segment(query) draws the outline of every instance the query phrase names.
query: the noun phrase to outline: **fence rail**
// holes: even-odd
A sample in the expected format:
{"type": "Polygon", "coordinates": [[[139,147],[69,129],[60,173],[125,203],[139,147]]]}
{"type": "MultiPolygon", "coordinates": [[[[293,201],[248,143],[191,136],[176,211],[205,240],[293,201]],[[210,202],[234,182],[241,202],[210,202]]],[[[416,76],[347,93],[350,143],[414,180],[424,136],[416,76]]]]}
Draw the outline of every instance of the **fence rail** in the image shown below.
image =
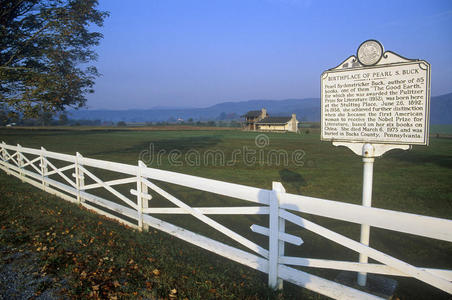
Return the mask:
{"type": "Polygon", "coordinates": [[[3,142],[0,146],[0,168],[6,172],[49,193],[86,207],[98,213],[117,220],[131,227],[141,230],[152,227],[247,266],[268,274],[269,287],[282,289],[284,280],[336,299],[381,299],[376,296],[305,272],[288,266],[299,266],[412,277],[452,294],[452,270],[417,267],[305,219],[295,213],[300,212],[426,237],[452,242],[452,221],[450,220],[369,207],[287,193],[281,183],[274,181],[272,190],[263,189],[146,167],[140,160],[136,166],[83,157],[80,153],[71,155],[48,151],[44,148],[36,149],[10,145],[3,142]],[[285,232],[285,221],[292,223],[350,249],[374,259],[381,263],[364,263],[284,256],[285,243],[300,245],[304,242],[302,238],[285,232]],[[219,207],[192,207],[158,186],[154,181],[164,182],[251,202],[259,206],[219,207]],[[268,250],[209,217],[209,215],[269,215],[269,228],[253,224],[250,229],[257,234],[268,236],[268,250]],[[245,247],[247,252],[156,218],[159,214],[188,214],[220,232],[245,247]],[[89,167],[108,171],[128,177],[104,181],[89,167]],[[152,194],[158,194],[177,207],[153,207],[152,194]],[[99,187],[109,192],[120,204],[88,192],[99,187]],[[136,183],[136,187],[130,190],[128,196],[120,192],[116,186],[136,183]]]}

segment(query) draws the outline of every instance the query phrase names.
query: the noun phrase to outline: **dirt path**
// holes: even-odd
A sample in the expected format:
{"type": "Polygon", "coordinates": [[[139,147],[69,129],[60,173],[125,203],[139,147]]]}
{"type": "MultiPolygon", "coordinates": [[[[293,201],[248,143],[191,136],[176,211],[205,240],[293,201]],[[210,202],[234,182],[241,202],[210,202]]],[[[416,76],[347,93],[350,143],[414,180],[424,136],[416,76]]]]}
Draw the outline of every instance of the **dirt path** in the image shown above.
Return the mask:
{"type": "Polygon", "coordinates": [[[0,250],[1,255],[0,262],[0,299],[42,299],[65,299],[60,295],[56,292],[65,284],[59,281],[39,272],[38,261],[38,256],[31,252],[20,252],[13,248],[2,247],[0,250]]]}

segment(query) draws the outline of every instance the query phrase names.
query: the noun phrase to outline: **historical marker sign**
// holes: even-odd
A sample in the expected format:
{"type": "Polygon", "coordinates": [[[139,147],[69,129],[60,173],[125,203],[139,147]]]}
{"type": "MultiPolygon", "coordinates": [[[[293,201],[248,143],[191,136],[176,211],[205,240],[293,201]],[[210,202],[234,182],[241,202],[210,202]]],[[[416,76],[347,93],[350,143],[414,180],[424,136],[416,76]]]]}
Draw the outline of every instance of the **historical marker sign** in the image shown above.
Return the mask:
{"type": "Polygon", "coordinates": [[[357,51],[357,57],[351,56],[339,66],[324,72],[321,77],[321,140],[404,145],[408,144],[427,145],[429,133],[430,64],[422,60],[409,60],[389,51],[383,53],[383,48],[378,41],[370,40],[363,43],[357,51]]]}

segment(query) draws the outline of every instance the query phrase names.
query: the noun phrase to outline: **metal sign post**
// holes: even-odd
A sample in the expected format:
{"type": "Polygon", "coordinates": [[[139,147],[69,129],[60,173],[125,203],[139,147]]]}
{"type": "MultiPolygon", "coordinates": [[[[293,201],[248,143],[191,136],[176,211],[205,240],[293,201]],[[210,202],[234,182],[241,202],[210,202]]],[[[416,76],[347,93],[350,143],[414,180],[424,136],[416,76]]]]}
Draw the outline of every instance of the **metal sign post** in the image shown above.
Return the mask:
{"type": "MultiPolygon", "coordinates": [[[[336,67],[323,72],[321,76],[321,141],[332,141],[334,146],[346,146],[363,159],[363,179],[362,206],[371,207],[372,203],[373,164],[375,159],[390,150],[395,149],[409,150],[412,145],[428,145],[429,133],[430,89],[430,64],[423,60],[405,58],[391,51],[385,51],[381,43],[375,40],[368,40],[359,45],[356,55],[352,55],[336,67]]],[[[360,240],[362,244],[369,245],[370,226],[362,223],[360,240]]],[[[366,273],[358,273],[358,285],[365,286],[367,277],[366,273]]],[[[367,263],[368,259],[366,255],[360,254],[359,263],[367,263]]]]}
{"type": "MultiPolygon", "coordinates": [[[[362,201],[362,205],[366,207],[372,207],[373,166],[375,158],[381,156],[386,152],[395,149],[409,150],[412,146],[408,145],[392,145],[380,144],[358,143],[337,142],[333,142],[333,146],[344,146],[348,148],[358,155],[362,156],[363,164],[363,180],[362,201]]],[[[369,246],[370,236],[370,226],[366,224],[362,224],[361,227],[360,242],[365,245],[369,246]]],[[[361,286],[366,286],[367,274],[359,272],[357,278],[357,283],[361,286]]],[[[360,254],[359,259],[359,263],[368,263],[368,258],[366,255],[360,254]]]]}

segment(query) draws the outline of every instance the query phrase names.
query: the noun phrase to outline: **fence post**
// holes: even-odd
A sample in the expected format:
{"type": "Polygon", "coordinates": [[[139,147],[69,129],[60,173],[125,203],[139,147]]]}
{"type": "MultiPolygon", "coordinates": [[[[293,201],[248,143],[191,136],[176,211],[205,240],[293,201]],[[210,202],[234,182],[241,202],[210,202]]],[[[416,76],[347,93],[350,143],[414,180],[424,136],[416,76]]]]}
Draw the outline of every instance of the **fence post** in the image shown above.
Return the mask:
{"type": "Polygon", "coordinates": [[[84,176],[83,172],[80,168],[83,157],[79,152],[76,152],[75,161],[75,175],[77,191],[77,200],[78,204],[81,204],[85,200],[81,197],[80,193],[84,186],[84,176]]]}
{"type": "MultiPolygon", "coordinates": [[[[142,181],[141,186],[141,191],[143,195],[148,195],[148,186],[144,183],[142,181]]],[[[144,197],[142,197],[142,207],[144,208],[148,208],[149,206],[149,199],[144,197]]],[[[143,224],[143,230],[145,231],[149,231],[149,225],[147,224],[143,224]]],[[[144,163],[142,167],[146,168],[147,167],[144,163]]]]}
{"type": "Polygon", "coordinates": [[[17,159],[19,170],[19,176],[22,182],[24,182],[23,177],[24,177],[23,172],[23,159],[21,151],[21,147],[22,148],[20,144],[17,144],[17,159]]]}
{"type": "Polygon", "coordinates": [[[45,153],[46,149],[43,147],[41,147],[40,158],[40,163],[42,179],[42,189],[45,190],[45,187],[49,185],[45,182],[46,175],[48,171],[47,162],[46,163],[45,153]]]}
{"type": "Polygon", "coordinates": [[[140,231],[143,230],[143,211],[142,213],[143,207],[143,203],[142,186],[141,173],[142,175],[141,169],[147,166],[140,160],[138,161],[137,176],[137,196],[138,216],[138,226],[140,231]]]}
{"type": "Polygon", "coordinates": [[[270,200],[269,227],[269,242],[268,249],[269,253],[268,258],[268,283],[269,287],[275,290],[278,289],[278,275],[279,243],[279,203],[277,193],[277,191],[273,189],[272,191],[269,191],[270,200]]]}
{"type": "MultiPolygon", "coordinates": [[[[276,193],[276,194],[278,201],[278,208],[279,208],[279,194],[283,193],[287,192],[286,191],[283,185],[279,182],[273,182],[272,184],[272,188],[276,193]]],[[[284,255],[285,247],[285,243],[283,240],[279,240],[278,245],[278,255],[279,257],[284,255]]],[[[279,232],[285,233],[285,219],[280,217],[279,218],[279,232]]],[[[283,280],[279,277],[277,283],[277,289],[282,291],[283,287],[283,280]]],[[[279,209],[278,209],[278,213],[279,213],[279,209]]]]}
{"type": "Polygon", "coordinates": [[[6,144],[3,140],[2,143],[2,152],[1,150],[2,156],[2,164],[5,168],[7,170],[5,170],[7,175],[9,175],[10,174],[7,161],[6,147],[5,149],[6,144]]]}

